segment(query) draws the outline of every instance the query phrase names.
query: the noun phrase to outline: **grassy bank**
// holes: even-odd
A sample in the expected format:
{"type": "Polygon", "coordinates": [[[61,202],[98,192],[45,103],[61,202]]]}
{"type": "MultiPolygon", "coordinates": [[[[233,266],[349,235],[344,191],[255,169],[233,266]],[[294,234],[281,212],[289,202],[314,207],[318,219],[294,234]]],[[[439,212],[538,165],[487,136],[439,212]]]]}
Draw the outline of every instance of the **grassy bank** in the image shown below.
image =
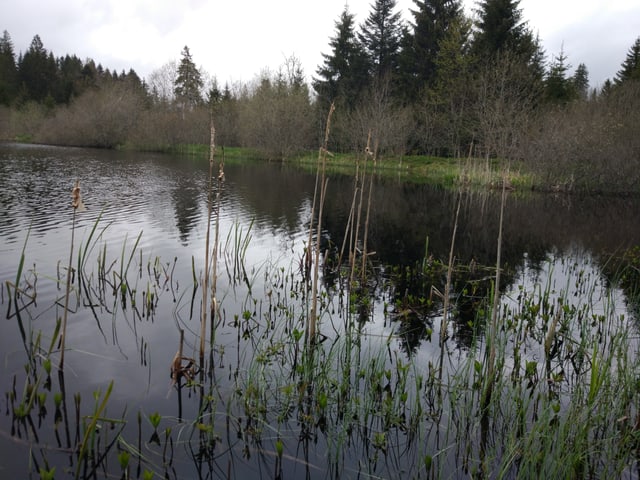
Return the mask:
{"type": "MultiPolygon", "coordinates": [[[[526,171],[521,164],[497,159],[469,158],[450,158],[422,155],[388,155],[379,158],[375,166],[369,165],[366,169],[373,168],[377,176],[415,183],[421,183],[452,187],[460,185],[485,188],[500,188],[505,178],[509,189],[522,190],[530,190],[536,187],[541,188],[539,180],[531,173],[526,171]]],[[[358,166],[364,164],[363,154],[347,153],[337,153],[326,156],[326,172],[332,174],[355,175],[358,166]]],[[[273,161],[260,152],[253,149],[238,147],[226,147],[218,152],[219,157],[223,155],[228,163],[242,162],[247,160],[258,161],[273,161]]],[[[310,152],[277,162],[300,168],[311,173],[315,173],[318,161],[317,152],[310,152]]],[[[159,150],[166,153],[195,156],[207,158],[208,152],[208,145],[188,144],[159,150]]]]}

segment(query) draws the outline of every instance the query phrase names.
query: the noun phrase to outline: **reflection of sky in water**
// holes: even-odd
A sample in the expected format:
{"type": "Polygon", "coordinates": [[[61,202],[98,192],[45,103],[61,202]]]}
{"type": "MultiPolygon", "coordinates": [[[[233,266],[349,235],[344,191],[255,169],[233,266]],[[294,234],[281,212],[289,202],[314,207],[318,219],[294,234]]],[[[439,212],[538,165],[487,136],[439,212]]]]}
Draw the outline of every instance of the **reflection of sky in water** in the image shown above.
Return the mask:
{"type": "MultiPolygon", "coordinates": [[[[124,309],[117,293],[105,291],[106,303],[89,309],[86,291],[79,307],[73,294],[68,327],[66,377],[68,391],[104,389],[115,378],[114,408],[134,405],[146,411],[175,412],[175,391],[170,394],[169,365],[177,350],[180,328],[185,330],[184,355],[196,357],[202,285],[193,296],[193,264],[199,283],[204,269],[207,222],[206,165],[188,161],[177,166],[166,157],[153,155],[125,155],[123,159],[111,152],[44,149],[48,156],[40,158],[35,150],[4,164],[0,198],[6,210],[0,216],[0,281],[13,281],[30,224],[32,229],[25,250],[27,279],[37,281],[38,303],[22,313],[24,322],[47,340],[63,310],[53,302],[63,297],[63,288],[55,283],[58,277],[64,282],[69,254],[71,211],[69,207],[72,179],[79,176],[87,212],[77,215],[74,267],[80,251],[84,251],[96,220],[101,215],[89,249],[85,270],[94,287],[97,283],[98,259],[105,249],[110,282],[120,273],[121,258],[131,262],[127,276],[129,288],[136,290],[137,313],[128,298],[124,309]],[[152,314],[141,315],[144,291],[152,291],[159,302],[152,314]],[[132,250],[140,234],[140,241],[133,255],[132,250]]],[[[252,343],[238,340],[238,330],[230,324],[246,310],[260,310],[271,280],[281,267],[299,281],[298,267],[308,240],[308,223],[313,184],[303,178],[279,184],[249,175],[240,182],[229,172],[221,197],[217,298],[221,301],[222,322],[216,334],[216,362],[221,378],[227,378],[236,359],[252,355],[252,343]],[[229,273],[239,266],[235,260],[242,256],[252,295],[244,282],[229,285],[229,273]],[[249,236],[251,241],[241,255],[237,249],[249,236]],[[264,190],[268,187],[276,191],[270,197],[264,190]]],[[[503,304],[515,309],[520,288],[537,296],[546,288],[570,302],[593,304],[589,314],[606,314],[608,306],[615,305],[616,314],[626,312],[618,290],[607,298],[598,263],[586,249],[573,247],[560,252],[542,248],[535,261],[525,254],[502,298],[503,304]]],[[[379,292],[364,330],[363,345],[374,353],[383,345],[383,355],[405,355],[396,337],[397,325],[384,315],[384,295],[379,292]]],[[[24,348],[14,319],[1,325],[0,348],[3,354],[2,386],[23,367],[24,348]]],[[[424,222],[434,211],[415,212],[406,231],[389,220],[372,222],[372,238],[413,243],[407,232],[415,231],[421,253],[424,248],[424,222]]],[[[433,318],[432,341],[424,340],[414,355],[416,372],[426,368],[439,357],[440,318],[433,318]]],[[[475,232],[486,234],[486,219],[474,213],[460,229],[460,244],[471,244],[474,252],[488,250],[475,232]]],[[[335,296],[332,306],[321,313],[320,331],[333,339],[344,331],[335,296]]],[[[450,226],[450,216],[444,207],[435,213],[443,218],[428,233],[444,231],[443,239],[430,239],[430,252],[438,241],[446,246],[451,239],[443,225],[450,226]]],[[[453,364],[466,353],[449,342],[447,360],[453,364]]],[[[515,232],[530,240],[517,223],[523,215],[515,216],[515,232]]],[[[350,206],[351,194],[339,191],[328,202],[343,194],[350,206]]],[[[338,241],[340,225],[327,235],[338,241]]],[[[216,218],[211,221],[210,239],[213,245],[216,218]]],[[[259,314],[256,323],[262,333],[266,327],[259,314]]],[[[519,257],[519,249],[511,247],[511,255],[519,257]]],[[[410,194],[406,202],[416,201],[417,194],[410,194]]]]}

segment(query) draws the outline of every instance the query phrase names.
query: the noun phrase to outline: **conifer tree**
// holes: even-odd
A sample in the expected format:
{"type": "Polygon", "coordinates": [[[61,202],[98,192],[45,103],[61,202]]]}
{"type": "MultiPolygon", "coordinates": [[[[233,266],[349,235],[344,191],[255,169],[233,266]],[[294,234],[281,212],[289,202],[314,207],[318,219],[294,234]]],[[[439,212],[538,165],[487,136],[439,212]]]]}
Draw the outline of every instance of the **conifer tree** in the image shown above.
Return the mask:
{"type": "Polygon", "coordinates": [[[432,87],[436,77],[436,61],[444,38],[454,25],[460,25],[463,17],[462,6],[460,0],[413,0],[416,6],[416,10],[411,10],[414,19],[412,25],[403,38],[403,45],[400,62],[405,94],[411,100],[415,100],[423,87],[432,87]]]}
{"type": "Polygon", "coordinates": [[[620,69],[617,73],[614,81],[615,85],[620,85],[631,80],[640,80],[640,36],[638,38],[629,50],[625,60],[622,64],[620,69]]]}
{"type": "Polygon", "coordinates": [[[9,33],[5,30],[0,40],[0,103],[9,106],[17,94],[18,88],[18,75],[13,44],[9,33]]]}
{"type": "Polygon", "coordinates": [[[571,80],[572,85],[576,95],[578,98],[585,99],[588,97],[589,89],[589,77],[588,70],[585,64],[581,63],[577,67],[571,80]]]}
{"type": "Polygon", "coordinates": [[[183,109],[190,109],[202,103],[202,96],[201,92],[204,84],[201,73],[193,61],[188,46],[184,46],[182,53],[182,57],[178,66],[174,87],[174,91],[177,101],[182,105],[183,109]]]}
{"type": "Polygon", "coordinates": [[[367,61],[362,47],[358,41],[355,31],[354,15],[345,8],[335,24],[335,34],[330,41],[331,53],[323,54],[324,62],[317,70],[317,76],[312,80],[312,85],[317,94],[320,108],[322,112],[326,112],[332,102],[343,105],[348,109],[352,109],[357,104],[360,94],[368,83],[367,61]]]}
{"type": "Polygon", "coordinates": [[[571,67],[567,62],[567,57],[562,50],[559,55],[555,57],[552,62],[547,76],[545,82],[545,95],[548,102],[555,103],[559,103],[563,104],[568,102],[575,97],[575,92],[570,78],[567,77],[567,72],[571,67]]]}
{"type": "Polygon", "coordinates": [[[400,12],[394,12],[396,5],[396,0],[374,0],[371,13],[361,26],[358,37],[368,57],[372,79],[379,82],[385,77],[396,75],[398,68],[398,59],[403,29],[400,12]]]}
{"type": "Polygon", "coordinates": [[[522,11],[519,7],[520,0],[479,0],[477,9],[478,19],[476,25],[477,29],[474,41],[475,52],[478,56],[487,59],[495,58],[500,53],[508,53],[518,56],[531,57],[534,53],[533,49],[534,39],[522,17],[522,11]]]}
{"type": "Polygon", "coordinates": [[[33,100],[37,102],[42,102],[52,94],[52,88],[56,78],[57,69],[55,60],[52,54],[48,53],[44,47],[40,38],[37,34],[33,39],[28,50],[22,57],[18,67],[19,79],[24,87],[25,100],[33,100]]]}

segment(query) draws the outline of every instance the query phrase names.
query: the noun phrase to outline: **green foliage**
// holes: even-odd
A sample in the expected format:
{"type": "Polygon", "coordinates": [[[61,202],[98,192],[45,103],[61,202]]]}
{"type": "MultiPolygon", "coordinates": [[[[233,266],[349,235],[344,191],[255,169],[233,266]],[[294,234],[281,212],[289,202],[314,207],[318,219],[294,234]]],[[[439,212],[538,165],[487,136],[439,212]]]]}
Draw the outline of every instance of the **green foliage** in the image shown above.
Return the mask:
{"type": "Polygon", "coordinates": [[[316,76],[311,83],[318,96],[318,104],[321,111],[327,112],[332,102],[341,107],[351,110],[356,106],[368,81],[368,75],[367,60],[363,49],[356,36],[354,15],[345,8],[335,26],[335,36],[330,39],[331,54],[323,54],[323,64],[317,68],[316,76]]]}
{"type": "Polygon", "coordinates": [[[18,91],[18,72],[15,58],[14,47],[9,33],[5,30],[0,40],[0,104],[9,106],[16,96],[18,91]]]}
{"type": "MultiPolygon", "coordinates": [[[[404,35],[402,51],[400,57],[400,81],[403,85],[404,95],[411,101],[416,101],[421,91],[426,87],[433,87],[436,81],[436,75],[443,79],[451,72],[443,72],[438,62],[441,49],[445,48],[444,43],[447,37],[450,43],[453,36],[451,31],[456,30],[457,34],[461,33],[459,27],[465,21],[461,2],[457,0],[413,0],[416,6],[416,10],[411,10],[413,17],[412,29],[407,30],[404,35]]],[[[469,33],[468,28],[465,35],[469,33]]]]}
{"type": "Polygon", "coordinates": [[[396,11],[396,0],[375,0],[371,7],[371,12],[361,27],[358,37],[368,58],[371,77],[375,81],[379,81],[386,77],[396,75],[398,68],[398,59],[403,28],[400,12],[396,11]]]}
{"type": "Polygon", "coordinates": [[[630,48],[624,61],[621,66],[621,68],[617,73],[614,81],[617,86],[633,80],[640,81],[640,38],[639,36],[630,48]]]}
{"type": "Polygon", "coordinates": [[[201,104],[203,100],[201,92],[204,84],[201,73],[194,63],[190,52],[188,46],[185,46],[181,52],[182,57],[179,64],[176,78],[174,82],[174,91],[177,102],[181,105],[183,109],[191,109],[201,104]]]}

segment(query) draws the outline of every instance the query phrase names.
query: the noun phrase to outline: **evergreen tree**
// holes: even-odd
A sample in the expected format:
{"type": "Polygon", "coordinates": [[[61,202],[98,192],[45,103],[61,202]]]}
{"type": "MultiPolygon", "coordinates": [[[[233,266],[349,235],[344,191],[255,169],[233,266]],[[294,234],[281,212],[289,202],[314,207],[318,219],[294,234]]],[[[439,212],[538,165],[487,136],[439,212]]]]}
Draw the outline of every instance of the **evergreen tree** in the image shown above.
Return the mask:
{"type": "Polygon", "coordinates": [[[75,55],[71,56],[67,55],[57,60],[57,69],[58,73],[55,88],[54,97],[57,103],[69,103],[71,99],[78,96],[84,91],[83,84],[83,70],[84,66],[81,60],[75,55]]]}
{"type": "Polygon", "coordinates": [[[398,68],[398,59],[403,29],[400,12],[394,12],[396,5],[396,0],[375,0],[370,15],[361,26],[358,37],[368,57],[372,79],[379,82],[385,77],[396,75],[398,68]]]}
{"type": "Polygon", "coordinates": [[[367,64],[365,54],[357,39],[355,31],[354,16],[345,7],[338,21],[335,22],[335,35],[329,42],[331,49],[331,54],[323,54],[324,62],[317,70],[317,76],[312,80],[312,85],[317,94],[318,103],[324,116],[328,110],[329,106],[332,102],[345,106],[351,110],[357,103],[360,94],[366,86],[368,77],[367,64]]]}
{"type": "Polygon", "coordinates": [[[640,80],[640,36],[638,38],[630,49],[625,60],[622,64],[621,68],[617,73],[614,81],[615,85],[620,85],[631,80],[640,80]]]}
{"type": "Polygon", "coordinates": [[[0,40],[0,104],[10,105],[17,95],[18,87],[18,72],[15,57],[13,44],[9,33],[5,30],[0,40]]]}
{"type": "Polygon", "coordinates": [[[581,63],[577,67],[571,80],[573,89],[578,98],[585,99],[588,97],[589,91],[589,81],[588,70],[585,64],[581,63]]]}
{"type": "Polygon", "coordinates": [[[52,88],[56,78],[57,69],[55,60],[52,54],[49,54],[44,47],[40,38],[37,34],[33,39],[28,50],[21,59],[18,67],[19,79],[23,86],[26,97],[25,100],[33,100],[37,102],[43,102],[46,98],[52,94],[52,88]]]}
{"type": "Polygon", "coordinates": [[[188,47],[184,46],[182,53],[182,57],[178,67],[177,74],[174,86],[174,91],[177,101],[181,103],[183,108],[192,108],[202,103],[202,98],[201,91],[204,85],[201,74],[193,61],[188,47]]]}
{"type": "Polygon", "coordinates": [[[545,82],[545,96],[547,100],[552,103],[557,103],[564,104],[574,99],[576,95],[573,86],[572,80],[566,74],[571,67],[567,62],[567,57],[562,50],[559,55],[553,59],[545,82]]]}
{"type": "Polygon", "coordinates": [[[461,0],[413,0],[417,8],[411,11],[414,19],[410,29],[403,35],[402,50],[400,60],[400,69],[406,97],[410,100],[415,100],[424,86],[432,87],[436,77],[436,62],[443,40],[454,24],[459,26],[463,16],[461,0]]]}
{"type": "Polygon", "coordinates": [[[517,56],[531,57],[534,53],[534,39],[522,18],[522,12],[519,6],[520,0],[479,0],[477,10],[478,18],[476,25],[477,30],[474,40],[475,53],[481,58],[488,59],[495,58],[498,54],[508,52],[517,56]]]}
{"type": "Polygon", "coordinates": [[[513,81],[519,85],[512,85],[514,91],[520,91],[522,96],[532,107],[536,106],[544,90],[545,72],[545,55],[539,40],[531,31],[523,20],[522,12],[519,6],[520,0],[481,0],[478,4],[476,27],[472,48],[479,71],[495,68],[501,70],[503,65],[510,65],[513,72],[513,81]]]}
{"type": "Polygon", "coordinates": [[[463,155],[462,149],[471,141],[471,128],[469,124],[471,116],[472,90],[472,64],[469,52],[469,35],[471,28],[470,21],[461,15],[457,20],[452,21],[440,42],[435,64],[436,75],[432,85],[429,89],[424,104],[427,110],[425,116],[431,114],[433,118],[432,124],[435,135],[430,145],[424,145],[423,148],[435,149],[441,154],[448,154],[458,156],[463,155]]]}

